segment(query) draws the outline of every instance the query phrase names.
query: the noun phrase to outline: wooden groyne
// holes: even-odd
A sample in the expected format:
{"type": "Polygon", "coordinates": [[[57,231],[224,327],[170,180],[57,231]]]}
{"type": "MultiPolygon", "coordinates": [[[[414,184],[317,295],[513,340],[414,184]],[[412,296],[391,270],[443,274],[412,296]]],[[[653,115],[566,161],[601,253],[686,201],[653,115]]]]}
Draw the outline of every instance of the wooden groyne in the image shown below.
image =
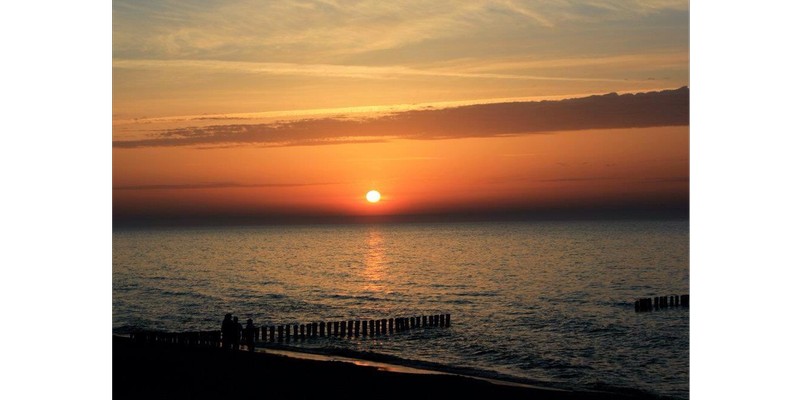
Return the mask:
{"type": "Polygon", "coordinates": [[[262,332],[266,330],[270,332],[277,330],[278,336],[271,334],[267,337],[262,334],[262,342],[286,342],[319,338],[350,338],[383,336],[411,330],[427,328],[450,328],[450,314],[441,314],[439,315],[431,315],[408,317],[400,317],[384,319],[359,319],[335,321],[323,321],[306,324],[288,324],[265,327],[261,328],[262,332]]]}
{"type": "MultiPolygon", "coordinates": [[[[449,328],[451,324],[450,314],[429,315],[380,319],[356,319],[336,321],[320,321],[304,324],[297,323],[291,324],[271,325],[256,327],[254,334],[255,341],[265,343],[284,343],[321,338],[339,338],[378,337],[418,329],[449,328]]],[[[140,343],[167,343],[194,346],[220,347],[222,342],[222,331],[186,332],[180,333],[152,331],[131,332],[130,337],[140,343]]],[[[241,344],[246,344],[246,339],[242,331],[242,337],[237,341],[241,344]]]]}
{"type": "Polygon", "coordinates": [[[662,296],[651,298],[643,298],[639,299],[634,302],[634,308],[636,312],[644,312],[655,311],[663,309],[680,307],[685,308],[689,308],[689,294],[677,296],[679,295],[662,296]]]}

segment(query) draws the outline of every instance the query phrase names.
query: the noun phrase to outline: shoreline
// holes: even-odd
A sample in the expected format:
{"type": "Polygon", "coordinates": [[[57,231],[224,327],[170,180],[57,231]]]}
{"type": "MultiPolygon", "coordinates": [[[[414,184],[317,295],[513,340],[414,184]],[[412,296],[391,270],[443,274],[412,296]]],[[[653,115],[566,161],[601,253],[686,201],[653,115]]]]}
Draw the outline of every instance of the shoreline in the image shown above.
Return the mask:
{"type": "Polygon", "coordinates": [[[183,346],[157,343],[141,344],[124,337],[113,336],[113,392],[115,398],[129,398],[133,399],[170,397],[177,398],[217,398],[233,392],[237,395],[252,395],[262,397],[267,393],[304,397],[362,397],[406,397],[411,396],[426,397],[485,396],[511,398],[576,399],[652,399],[658,397],[641,393],[617,393],[593,391],[575,391],[418,368],[341,356],[300,352],[284,349],[257,348],[255,352],[239,351],[225,351],[220,348],[183,346]]]}
{"type": "MultiPolygon", "coordinates": [[[[479,380],[488,382],[497,385],[521,387],[544,391],[567,392],[571,390],[559,388],[543,386],[509,380],[499,379],[448,371],[409,366],[381,361],[377,361],[361,358],[350,357],[336,354],[326,354],[321,352],[305,351],[307,349],[287,348],[263,348],[256,347],[254,352],[288,357],[305,360],[311,360],[327,362],[340,362],[352,364],[357,366],[374,368],[380,371],[405,374],[432,375],[447,375],[479,380]]],[[[588,391],[590,392],[611,394],[610,393],[598,391],[588,391]]]]}

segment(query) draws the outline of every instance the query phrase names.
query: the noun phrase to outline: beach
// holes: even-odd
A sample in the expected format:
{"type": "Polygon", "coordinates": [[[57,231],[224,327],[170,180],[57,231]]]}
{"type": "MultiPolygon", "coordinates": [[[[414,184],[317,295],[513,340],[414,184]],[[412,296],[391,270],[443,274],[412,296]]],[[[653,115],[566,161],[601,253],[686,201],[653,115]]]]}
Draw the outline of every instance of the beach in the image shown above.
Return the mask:
{"type": "Polygon", "coordinates": [[[113,336],[113,395],[115,399],[169,398],[174,399],[217,399],[226,397],[291,398],[448,398],[461,397],[563,399],[617,399],[652,398],[636,394],[561,390],[498,382],[450,374],[387,368],[373,365],[367,362],[362,363],[293,357],[289,351],[280,354],[240,351],[225,351],[220,348],[200,347],[187,347],[171,344],[150,343],[142,344],[123,337],[113,336]]]}

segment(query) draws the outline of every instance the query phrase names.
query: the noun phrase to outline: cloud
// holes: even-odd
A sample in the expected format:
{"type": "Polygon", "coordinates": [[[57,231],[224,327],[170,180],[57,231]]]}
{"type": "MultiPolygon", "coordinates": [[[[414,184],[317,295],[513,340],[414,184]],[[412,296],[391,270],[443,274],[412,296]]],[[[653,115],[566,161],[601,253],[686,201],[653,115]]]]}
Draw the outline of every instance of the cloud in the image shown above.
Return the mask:
{"type": "Polygon", "coordinates": [[[397,49],[425,42],[433,42],[485,33],[496,33],[514,29],[523,29],[527,32],[552,31],[559,28],[590,29],[595,35],[598,31],[591,24],[610,24],[616,21],[640,21],[667,11],[688,11],[688,0],[599,0],[585,1],[521,0],[484,0],[470,1],[448,0],[412,0],[400,2],[310,1],[289,0],[277,2],[232,1],[203,3],[174,1],[145,2],[133,0],[118,0],[113,2],[114,28],[113,37],[115,53],[138,58],[168,57],[189,58],[208,58],[227,57],[238,60],[274,59],[279,58],[309,61],[397,49]]]}
{"type": "Polygon", "coordinates": [[[516,56],[504,59],[490,59],[486,60],[470,58],[451,60],[441,63],[441,66],[455,72],[479,73],[488,71],[529,70],[562,70],[570,68],[591,67],[595,69],[604,67],[623,68],[631,70],[673,69],[686,68],[689,64],[689,55],[687,51],[674,49],[669,51],[656,51],[639,54],[632,54],[596,56],[589,56],[562,58],[534,58],[523,56],[516,56]]]}
{"type": "Polygon", "coordinates": [[[215,183],[183,184],[144,185],[120,186],[112,188],[115,191],[131,191],[154,190],[181,190],[204,189],[239,188],[278,188],[299,187],[325,185],[330,185],[335,183],[282,183],[244,184],[233,182],[217,182],[215,183]]]}
{"type": "Polygon", "coordinates": [[[689,177],[672,177],[668,178],[658,178],[648,179],[641,181],[644,183],[687,183],[691,180],[690,179],[689,177]]]}
{"type": "Polygon", "coordinates": [[[241,145],[274,147],[308,145],[320,145],[385,141],[396,139],[431,140],[498,137],[577,130],[654,127],[659,126],[684,126],[689,124],[689,88],[644,93],[619,95],[614,93],[599,96],[553,101],[493,103],[438,109],[413,110],[360,120],[336,118],[322,118],[264,124],[233,124],[175,128],[158,131],[147,138],[135,140],[118,140],[113,142],[114,148],[169,147],[185,146],[210,147],[241,145]]]}
{"type": "Polygon", "coordinates": [[[159,70],[176,69],[180,70],[195,69],[207,72],[218,72],[297,76],[329,77],[342,78],[371,79],[393,79],[405,76],[442,77],[455,78],[518,80],[550,81],[605,82],[624,82],[624,79],[545,76],[518,74],[481,73],[441,69],[431,70],[418,69],[401,66],[372,66],[316,64],[275,63],[226,61],[216,60],[131,60],[119,59],[113,61],[113,67],[117,68],[141,70],[159,70]]]}

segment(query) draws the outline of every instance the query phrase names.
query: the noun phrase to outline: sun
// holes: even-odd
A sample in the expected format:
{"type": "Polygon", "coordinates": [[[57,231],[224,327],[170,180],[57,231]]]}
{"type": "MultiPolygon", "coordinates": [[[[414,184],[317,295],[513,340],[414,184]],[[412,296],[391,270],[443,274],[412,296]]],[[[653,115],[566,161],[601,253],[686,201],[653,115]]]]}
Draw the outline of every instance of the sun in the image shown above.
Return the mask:
{"type": "Polygon", "coordinates": [[[366,195],[366,199],[370,202],[375,203],[379,201],[381,197],[381,195],[378,191],[374,190],[370,190],[366,195]]]}

